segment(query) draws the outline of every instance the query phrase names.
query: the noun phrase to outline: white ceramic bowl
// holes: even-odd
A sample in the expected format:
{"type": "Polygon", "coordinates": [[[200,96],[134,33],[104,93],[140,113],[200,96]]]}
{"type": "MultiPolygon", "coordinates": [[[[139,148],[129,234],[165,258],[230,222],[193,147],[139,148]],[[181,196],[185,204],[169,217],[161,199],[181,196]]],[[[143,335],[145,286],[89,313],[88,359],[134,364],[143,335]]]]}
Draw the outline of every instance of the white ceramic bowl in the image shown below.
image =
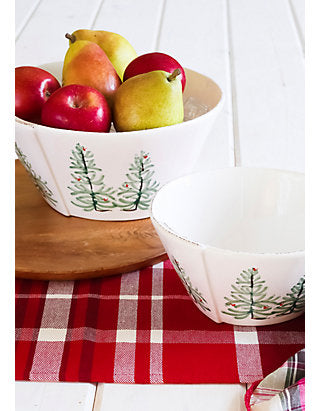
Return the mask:
{"type": "MultiPolygon", "coordinates": [[[[98,220],[133,220],[149,217],[151,201],[156,191],[164,184],[173,179],[192,172],[204,142],[223,104],[223,95],[217,84],[207,77],[186,68],[187,83],[184,95],[185,106],[189,106],[188,111],[192,112],[195,101],[209,110],[196,118],[176,125],[142,131],[99,133],[64,130],[38,125],[16,118],[16,147],[18,156],[29,172],[44,198],[53,208],[62,214],[98,220]]],[[[42,67],[61,80],[62,63],[52,63],[42,67]]]]}
{"type": "Polygon", "coordinates": [[[249,168],[227,168],[214,171],[189,175],[172,181],[159,190],[152,203],[151,218],[155,228],[180,278],[199,309],[215,322],[224,322],[233,324],[254,326],[278,323],[297,317],[304,311],[304,174],[280,170],[249,168]]]}

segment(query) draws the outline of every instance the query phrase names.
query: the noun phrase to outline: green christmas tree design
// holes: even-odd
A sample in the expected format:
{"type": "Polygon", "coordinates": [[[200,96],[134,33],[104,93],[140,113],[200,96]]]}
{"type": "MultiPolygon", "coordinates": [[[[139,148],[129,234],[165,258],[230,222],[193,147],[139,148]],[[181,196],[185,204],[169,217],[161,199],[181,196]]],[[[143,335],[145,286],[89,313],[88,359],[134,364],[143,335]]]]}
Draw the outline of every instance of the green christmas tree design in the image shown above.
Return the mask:
{"type": "Polygon", "coordinates": [[[287,315],[296,312],[303,311],[305,306],[305,278],[301,277],[297,284],[294,285],[291,289],[291,293],[287,293],[282,299],[279,303],[277,307],[273,310],[272,314],[276,314],[278,316],[287,315]]]}
{"type": "Polygon", "coordinates": [[[152,179],[154,172],[149,153],[142,152],[141,150],[140,155],[135,155],[134,161],[129,168],[129,173],[126,174],[127,179],[118,190],[117,197],[118,195],[118,206],[122,208],[123,211],[134,211],[138,209],[145,210],[149,208],[153,196],[159,187],[159,183],[152,179]]]}
{"type": "Polygon", "coordinates": [[[268,288],[265,284],[265,280],[262,280],[257,268],[250,268],[247,270],[243,270],[240,274],[236,281],[236,285],[232,285],[231,298],[225,297],[227,309],[227,311],[221,311],[225,314],[232,316],[236,319],[243,319],[248,317],[259,320],[268,318],[272,313],[272,309],[278,302],[279,297],[274,295],[267,297],[267,290],[268,288]]]}
{"type": "Polygon", "coordinates": [[[75,205],[81,208],[85,211],[94,211],[102,212],[109,211],[116,206],[114,194],[116,190],[111,187],[106,187],[104,183],[104,175],[97,176],[102,170],[96,166],[93,153],[83,146],[78,143],[77,144],[72,152],[70,169],[74,171],[71,173],[72,179],[72,187],[68,187],[71,191],[71,195],[75,197],[75,201],[70,201],[75,205]]]}
{"type": "Polygon", "coordinates": [[[57,199],[56,201],[53,197],[53,193],[47,184],[47,181],[44,181],[41,176],[36,174],[32,167],[31,163],[28,161],[26,156],[18,146],[16,142],[15,145],[15,151],[17,155],[18,158],[23,165],[30,176],[32,178],[33,182],[42,195],[45,200],[50,204],[54,206],[57,204],[57,199]]]}
{"type": "Polygon", "coordinates": [[[183,283],[188,293],[193,299],[196,304],[200,306],[203,310],[207,311],[211,311],[209,307],[207,307],[207,302],[206,300],[198,289],[193,287],[190,278],[186,274],[183,269],[180,265],[178,261],[173,257],[170,258],[170,259],[172,263],[175,270],[179,276],[183,283]]]}

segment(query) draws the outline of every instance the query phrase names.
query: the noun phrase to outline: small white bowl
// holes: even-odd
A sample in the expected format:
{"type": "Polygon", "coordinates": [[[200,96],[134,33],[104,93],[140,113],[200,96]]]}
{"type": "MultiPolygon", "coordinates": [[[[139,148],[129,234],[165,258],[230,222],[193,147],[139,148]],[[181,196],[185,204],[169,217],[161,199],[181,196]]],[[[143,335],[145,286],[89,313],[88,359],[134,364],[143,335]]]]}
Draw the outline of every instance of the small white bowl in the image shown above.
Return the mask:
{"type": "MultiPolygon", "coordinates": [[[[151,201],[156,191],[164,184],[173,179],[192,172],[206,138],[223,104],[223,95],[218,85],[207,77],[186,68],[187,83],[184,94],[184,102],[189,112],[198,108],[193,104],[197,101],[199,110],[198,117],[180,124],[155,129],[127,132],[93,133],[52,128],[27,122],[16,117],[16,146],[18,156],[27,169],[49,205],[62,214],[97,220],[133,220],[149,217],[151,201]],[[90,172],[91,186],[86,176],[84,163],[90,164],[97,169],[90,172]],[[144,170],[141,176],[142,163],[144,170]]],[[[61,80],[62,62],[41,66],[61,80]]]]}
{"type": "Polygon", "coordinates": [[[159,190],[152,203],[151,220],[180,278],[199,309],[216,323],[224,322],[233,324],[253,326],[279,323],[299,316],[304,310],[304,175],[295,172],[267,169],[237,167],[188,175],[170,182],[159,190]]]}

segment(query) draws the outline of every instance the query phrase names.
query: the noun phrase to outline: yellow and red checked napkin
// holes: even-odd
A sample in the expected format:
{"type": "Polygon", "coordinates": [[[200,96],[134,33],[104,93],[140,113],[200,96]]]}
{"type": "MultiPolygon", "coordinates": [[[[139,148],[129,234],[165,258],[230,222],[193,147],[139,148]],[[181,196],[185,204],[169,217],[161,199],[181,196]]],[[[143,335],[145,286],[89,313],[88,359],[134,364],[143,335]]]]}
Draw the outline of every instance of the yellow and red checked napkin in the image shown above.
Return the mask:
{"type": "Polygon", "coordinates": [[[132,273],[92,280],[66,281],[44,281],[16,280],[16,380],[136,383],[248,383],[260,380],[278,367],[289,357],[304,347],[304,316],[281,324],[259,327],[244,327],[215,323],[205,316],[195,305],[187,293],[170,262],[166,262],[132,273]]]}

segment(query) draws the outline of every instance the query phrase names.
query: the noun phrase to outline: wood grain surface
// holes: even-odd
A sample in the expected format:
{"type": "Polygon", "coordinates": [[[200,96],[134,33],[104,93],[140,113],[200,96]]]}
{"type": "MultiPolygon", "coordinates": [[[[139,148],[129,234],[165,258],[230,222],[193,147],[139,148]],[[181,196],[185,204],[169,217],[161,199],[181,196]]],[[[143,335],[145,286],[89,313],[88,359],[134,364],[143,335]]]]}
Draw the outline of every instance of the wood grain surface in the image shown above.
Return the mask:
{"type": "Polygon", "coordinates": [[[54,210],[44,201],[21,164],[16,159],[16,276],[21,278],[51,280],[70,280],[113,275],[136,270],[162,261],[167,258],[165,251],[149,219],[131,221],[109,222],[89,220],[73,217],[65,217],[54,210]]]}

